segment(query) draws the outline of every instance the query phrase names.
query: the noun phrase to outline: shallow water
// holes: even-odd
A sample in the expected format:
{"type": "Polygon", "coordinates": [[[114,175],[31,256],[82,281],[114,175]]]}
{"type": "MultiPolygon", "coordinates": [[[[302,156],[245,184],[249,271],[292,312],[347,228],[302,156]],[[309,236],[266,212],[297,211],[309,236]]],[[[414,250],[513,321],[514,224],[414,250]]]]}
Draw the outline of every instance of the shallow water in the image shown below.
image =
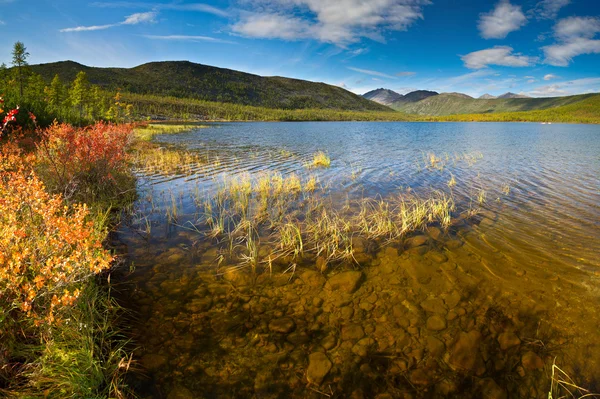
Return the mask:
{"type": "MultiPolygon", "coordinates": [[[[135,337],[147,379],[140,378],[141,395],[162,398],[211,397],[491,397],[548,397],[553,362],[570,375],[575,383],[592,391],[600,391],[600,221],[600,127],[584,125],[452,123],[226,123],[182,134],[157,136],[159,144],[195,151],[207,161],[179,175],[140,172],[136,213],[118,238],[134,269],[124,280],[123,303],[136,313],[135,337]],[[317,177],[322,187],[314,193],[304,193],[294,204],[301,208],[308,197],[317,198],[343,213],[355,213],[355,201],[364,198],[392,198],[409,190],[421,196],[440,189],[453,195],[457,206],[451,228],[442,229],[436,224],[393,240],[356,237],[354,260],[333,262],[325,269],[313,253],[296,260],[285,256],[252,272],[249,267],[241,269],[224,237],[206,238],[199,199],[215,196],[225,180],[235,175],[258,178],[268,171],[317,177]],[[331,168],[306,169],[316,150],[325,150],[332,159],[331,168]],[[436,167],[426,167],[428,152],[437,154],[436,167]],[[472,218],[460,217],[462,210],[480,209],[472,218]],[[480,204],[476,196],[485,189],[486,201],[480,204]],[[447,184],[453,175],[458,184],[450,189],[447,184]]],[[[265,235],[258,251],[263,261],[275,247],[265,235]]],[[[567,392],[557,387],[554,394],[567,392]]]]}

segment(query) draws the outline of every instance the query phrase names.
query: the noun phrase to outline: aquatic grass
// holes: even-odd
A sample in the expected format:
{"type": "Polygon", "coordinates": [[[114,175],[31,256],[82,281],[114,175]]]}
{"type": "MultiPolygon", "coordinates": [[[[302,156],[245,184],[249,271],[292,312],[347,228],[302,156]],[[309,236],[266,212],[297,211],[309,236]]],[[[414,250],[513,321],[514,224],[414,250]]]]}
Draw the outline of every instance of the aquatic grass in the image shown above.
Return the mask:
{"type": "Polygon", "coordinates": [[[151,175],[157,174],[166,176],[173,175],[192,175],[194,171],[203,167],[208,163],[206,159],[198,154],[193,152],[170,148],[153,146],[139,147],[134,151],[133,164],[136,172],[151,175]]]}
{"type": "Polygon", "coordinates": [[[485,203],[486,202],[487,194],[485,190],[483,189],[479,189],[477,195],[477,202],[481,205],[485,203]]]}
{"type": "Polygon", "coordinates": [[[309,168],[320,168],[318,167],[326,168],[330,167],[331,163],[331,159],[330,158],[325,152],[321,151],[317,151],[314,155],[313,153],[312,161],[306,165],[309,168]]]}
{"type": "Polygon", "coordinates": [[[149,124],[139,124],[134,130],[134,135],[137,140],[146,141],[151,141],[156,135],[165,134],[175,134],[187,132],[195,129],[206,128],[210,126],[204,125],[180,124],[159,124],[151,123],[149,124]]]}
{"type": "Polygon", "coordinates": [[[318,182],[316,176],[312,175],[311,175],[309,179],[305,182],[304,186],[304,190],[307,192],[311,193],[315,191],[317,188],[318,182]]]}
{"type": "Polygon", "coordinates": [[[548,394],[548,399],[556,399],[567,398],[567,397],[580,399],[587,398],[600,398],[600,394],[593,393],[577,384],[570,375],[556,365],[556,358],[555,358],[552,365],[551,372],[551,385],[548,394]]]}
{"type": "Polygon", "coordinates": [[[456,186],[457,184],[456,180],[453,174],[451,174],[451,179],[447,182],[448,187],[452,188],[456,186]]]}

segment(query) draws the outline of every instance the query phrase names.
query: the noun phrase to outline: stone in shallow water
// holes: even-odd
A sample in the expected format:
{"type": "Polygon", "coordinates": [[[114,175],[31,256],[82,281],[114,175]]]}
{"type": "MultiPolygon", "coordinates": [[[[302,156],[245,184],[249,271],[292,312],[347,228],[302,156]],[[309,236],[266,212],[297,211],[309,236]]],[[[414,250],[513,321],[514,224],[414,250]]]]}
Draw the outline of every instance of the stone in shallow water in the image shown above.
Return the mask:
{"type": "Polygon", "coordinates": [[[481,397],[484,399],[507,399],[507,393],[491,378],[487,378],[481,381],[481,397]]]}
{"type": "Polygon", "coordinates": [[[337,274],[333,276],[327,281],[326,286],[329,290],[334,291],[339,291],[347,293],[352,293],[356,291],[359,287],[362,280],[363,276],[362,272],[358,271],[346,271],[337,274]]]}
{"type": "Polygon", "coordinates": [[[184,387],[180,386],[175,386],[170,392],[167,397],[167,399],[194,399],[195,397],[192,393],[191,391],[184,387]]]}
{"type": "Polygon", "coordinates": [[[429,335],[427,338],[427,348],[431,356],[436,357],[437,357],[441,356],[444,352],[445,348],[445,344],[437,338],[433,336],[429,335]]]}
{"type": "Polygon", "coordinates": [[[296,326],[294,321],[291,318],[285,317],[284,318],[276,319],[270,321],[269,326],[270,331],[285,334],[289,333],[294,330],[296,326]]]}
{"type": "Polygon", "coordinates": [[[479,350],[482,337],[478,331],[473,330],[467,333],[461,331],[457,340],[453,346],[449,356],[448,363],[452,369],[459,371],[473,371],[478,374],[485,371],[485,366],[479,350]]]}
{"type": "Polygon", "coordinates": [[[362,339],[355,344],[352,349],[352,352],[358,356],[362,357],[366,357],[368,354],[370,348],[375,344],[375,340],[367,337],[362,339]]]}
{"type": "Polygon", "coordinates": [[[309,364],[307,370],[307,378],[310,383],[320,384],[323,380],[328,374],[331,369],[332,364],[327,355],[321,352],[314,352],[309,357],[309,364]]]}
{"type": "Polygon", "coordinates": [[[440,298],[429,298],[420,303],[420,307],[426,311],[428,312],[442,314],[446,315],[447,311],[447,310],[444,304],[444,301],[440,298]]]}
{"type": "Polygon", "coordinates": [[[424,235],[418,235],[413,237],[406,240],[406,244],[407,248],[413,248],[421,246],[426,244],[428,240],[428,237],[424,235]]]}
{"type": "Polygon", "coordinates": [[[145,354],[141,359],[141,363],[143,367],[149,371],[155,371],[157,370],[167,363],[167,357],[157,354],[145,354]]]}
{"type": "Polygon", "coordinates": [[[512,332],[504,332],[498,336],[498,341],[502,350],[506,350],[512,347],[519,345],[521,342],[517,335],[512,332]]]}
{"type": "Polygon", "coordinates": [[[543,361],[538,355],[531,351],[527,351],[522,357],[521,361],[524,368],[529,370],[533,370],[540,369],[544,367],[544,363],[543,361]]]}
{"type": "Polygon", "coordinates": [[[341,332],[341,339],[345,341],[350,340],[358,340],[364,337],[364,331],[362,327],[358,324],[349,324],[351,325],[346,325],[342,327],[341,332]]]}
{"type": "Polygon", "coordinates": [[[445,329],[447,325],[446,323],[446,319],[443,317],[437,314],[434,315],[428,318],[426,323],[427,329],[434,331],[440,331],[445,329]]]}

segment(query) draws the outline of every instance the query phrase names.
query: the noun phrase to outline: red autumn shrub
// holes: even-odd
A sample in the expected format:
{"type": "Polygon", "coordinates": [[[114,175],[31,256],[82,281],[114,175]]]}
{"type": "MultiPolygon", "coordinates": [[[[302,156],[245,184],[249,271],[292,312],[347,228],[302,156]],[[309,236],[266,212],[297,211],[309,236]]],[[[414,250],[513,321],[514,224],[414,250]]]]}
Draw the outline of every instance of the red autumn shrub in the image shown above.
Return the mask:
{"type": "Polygon", "coordinates": [[[119,196],[119,177],[128,175],[128,156],[126,150],[132,139],[133,126],[129,125],[120,125],[100,122],[89,127],[78,128],[68,124],[60,124],[56,123],[41,132],[42,139],[37,152],[40,163],[44,172],[44,181],[48,182],[49,187],[52,191],[62,193],[67,198],[71,198],[75,194],[78,200],[94,201],[101,197],[119,196]]]}

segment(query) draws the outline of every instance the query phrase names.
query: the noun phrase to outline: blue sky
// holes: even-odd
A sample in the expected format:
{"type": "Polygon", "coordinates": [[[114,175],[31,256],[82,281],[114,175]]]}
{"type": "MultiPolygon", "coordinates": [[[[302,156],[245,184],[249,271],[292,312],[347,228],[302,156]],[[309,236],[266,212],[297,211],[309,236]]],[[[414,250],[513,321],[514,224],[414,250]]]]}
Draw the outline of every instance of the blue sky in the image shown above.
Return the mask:
{"type": "Polygon", "coordinates": [[[125,1],[117,0],[86,1],[78,0],[0,0],[0,62],[10,63],[11,45],[18,40],[23,41],[31,54],[30,63],[43,63],[70,59],[87,65],[131,67],[150,61],[167,60],[185,60],[269,76],[276,75],[324,82],[341,86],[360,94],[375,88],[384,87],[403,93],[419,88],[442,92],[459,91],[475,96],[486,93],[499,94],[509,91],[537,96],[555,96],[600,91],[600,0],[214,0],[203,2],[188,0],[125,1]]]}

